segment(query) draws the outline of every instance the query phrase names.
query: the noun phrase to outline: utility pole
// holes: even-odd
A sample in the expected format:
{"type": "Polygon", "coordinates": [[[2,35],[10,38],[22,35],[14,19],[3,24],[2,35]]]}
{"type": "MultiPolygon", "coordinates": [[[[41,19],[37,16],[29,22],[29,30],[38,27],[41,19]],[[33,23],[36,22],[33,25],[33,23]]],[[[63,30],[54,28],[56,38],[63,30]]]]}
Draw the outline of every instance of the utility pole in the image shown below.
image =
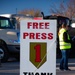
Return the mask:
{"type": "Polygon", "coordinates": [[[17,7],[16,9],[16,15],[17,13],[17,7]]]}

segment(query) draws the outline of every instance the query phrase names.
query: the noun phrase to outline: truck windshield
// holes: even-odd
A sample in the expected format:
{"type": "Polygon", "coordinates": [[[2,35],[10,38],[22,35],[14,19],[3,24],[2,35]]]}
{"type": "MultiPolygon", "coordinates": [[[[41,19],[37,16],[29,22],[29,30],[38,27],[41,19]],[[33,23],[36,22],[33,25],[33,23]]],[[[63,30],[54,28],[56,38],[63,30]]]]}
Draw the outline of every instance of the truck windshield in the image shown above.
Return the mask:
{"type": "Polygon", "coordinates": [[[62,25],[63,23],[70,26],[70,19],[66,18],[59,18],[58,21],[58,27],[62,25]]]}
{"type": "Polygon", "coordinates": [[[13,27],[11,23],[9,18],[6,18],[0,17],[0,28],[3,29],[13,29],[13,27]]]}
{"type": "Polygon", "coordinates": [[[58,16],[54,15],[55,16],[50,15],[52,16],[44,16],[44,20],[45,19],[57,20],[57,27],[59,28],[63,23],[70,26],[71,20],[67,17],[62,16],[58,16]]]}

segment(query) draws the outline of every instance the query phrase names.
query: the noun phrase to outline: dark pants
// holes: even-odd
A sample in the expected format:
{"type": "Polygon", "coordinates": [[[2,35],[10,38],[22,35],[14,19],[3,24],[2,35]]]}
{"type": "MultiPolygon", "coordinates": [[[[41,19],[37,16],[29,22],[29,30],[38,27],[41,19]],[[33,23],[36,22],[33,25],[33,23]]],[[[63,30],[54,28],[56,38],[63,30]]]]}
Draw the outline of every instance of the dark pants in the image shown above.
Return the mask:
{"type": "Polygon", "coordinates": [[[70,50],[68,49],[66,50],[61,50],[62,56],[61,60],[60,61],[60,69],[62,69],[63,71],[63,69],[67,70],[68,68],[68,58],[70,50]]]}

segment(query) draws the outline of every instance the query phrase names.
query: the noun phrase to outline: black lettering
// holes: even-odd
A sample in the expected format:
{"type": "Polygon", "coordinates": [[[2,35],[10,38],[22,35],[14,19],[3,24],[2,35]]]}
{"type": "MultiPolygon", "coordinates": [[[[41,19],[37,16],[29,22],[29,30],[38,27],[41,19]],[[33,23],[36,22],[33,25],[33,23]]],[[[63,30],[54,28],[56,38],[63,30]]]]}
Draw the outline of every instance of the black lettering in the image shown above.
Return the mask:
{"type": "Polygon", "coordinates": [[[46,75],[53,75],[53,73],[49,73],[46,75]]]}
{"type": "Polygon", "coordinates": [[[53,73],[41,73],[35,72],[37,73],[31,72],[23,72],[24,75],[53,75],[53,73]]]}
{"type": "Polygon", "coordinates": [[[41,75],[46,75],[46,73],[41,73],[41,75]]]}
{"type": "Polygon", "coordinates": [[[28,74],[29,75],[31,75],[30,71],[28,74]]]}
{"type": "Polygon", "coordinates": [[[28,75],[34,75],[34,73],[33,72],[29,72],[28,75]]]}
{"type": "Polygon", "coordinates": [[[24,75],[27,75],[27,72],[23,72],[24,75]]]}
{"type": "Polygon", "coordinates": [[[41,73],[41,75],[53,75],[53,73],[41,73]]]}
{"type": "Polygon", "coordinates": [[[39,73],[35,73],[35,75],[39,75],[39,73]]]}

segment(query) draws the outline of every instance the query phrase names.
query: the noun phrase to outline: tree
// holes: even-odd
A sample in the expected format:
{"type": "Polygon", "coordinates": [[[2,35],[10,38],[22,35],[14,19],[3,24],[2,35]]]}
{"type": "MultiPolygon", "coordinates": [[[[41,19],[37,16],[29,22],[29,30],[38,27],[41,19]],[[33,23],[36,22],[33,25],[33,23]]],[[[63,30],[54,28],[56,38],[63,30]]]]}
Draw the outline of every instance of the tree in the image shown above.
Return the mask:
{"type": "Polygon", "coordinates": [[[18,13],[21,14],[27,15],[27,14],[34,17],[38,17],[41,16],[41,11],[36,9],[37,10],[33,9],[25,9],[27,10],[23,10],[18,13]]]}
{"type": "Polygon", "coordinates": [[[69,18],[72,18],[70,19],[75,18],[75,0],[69,0],[67,7],[68,7],[66,13],[67,16],[69,16],[69,18]]]}
{"type": "Polygon", "coordinates": [[[68,1],[65,6],[65,2],[64,1],[60,3],[59,7],[56,6],[56,5],[51,8],[50,11],[52,13],[56,15],[59,15],[68,17],[72,19],[73,18],[75,18],[75,0],[68,0],[68,1]],[[54,7],[54,8],[53,9],[53,7],[54,7]]]}
{"type": "Polygon", "coordinates": [[[58,8],[56,5],[57,4],[53,4],[52,8],[50,10],[51,13],[56,15],[60,15],[64,16],[65,8],[63,3],[61,3],[58,8]]]}

